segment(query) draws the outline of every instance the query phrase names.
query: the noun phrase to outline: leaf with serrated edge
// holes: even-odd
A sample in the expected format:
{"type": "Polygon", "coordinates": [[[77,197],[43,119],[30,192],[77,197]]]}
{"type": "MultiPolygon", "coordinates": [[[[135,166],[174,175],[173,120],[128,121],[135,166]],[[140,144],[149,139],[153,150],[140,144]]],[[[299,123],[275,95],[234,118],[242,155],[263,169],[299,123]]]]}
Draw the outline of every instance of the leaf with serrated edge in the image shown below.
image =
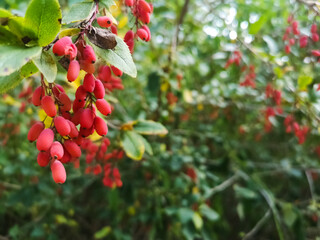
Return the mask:
{"type": "Polygon", "coordinates": [[[37,56],[41,53],[41,47],[37,46],[38,47],[27,48],[22,46],[0,45],[0,76],[9,75],[19,69],[29,61],[37,56]]]}
{"type": "Polygon", "coordinates": [[[124,131],[123,136],[121,142],[121,144],[125,152],[128,157],[134,160],[141,160],[143,155],[145,151],[145,146],[142,140],[138,134],[132,131],[124,131]]]}
{"type": "Polygon", "coordinates": [[[43,75],[46,80],[50,83],[52,83],[55,81],[57,73],[57,67],[56,62],[52,55],[48,52],[43,51],[41,55],[33,60],[35,65],[37,66],[39,70],[43,75]]]}
{"type": "Polygon", "coordinates": [[[122,71],[130,76],[135,78],[137,76],[137,72],[136,67],[133,61],[132,56],[127,45],[120,37],[116,36],[117,46],[113,49],[108,49],[108,50],[100,48],[95,45],[89,41],[87,41],[93,48],[96,54],[105,61],[110,64],[116,67],[122,71]]]}

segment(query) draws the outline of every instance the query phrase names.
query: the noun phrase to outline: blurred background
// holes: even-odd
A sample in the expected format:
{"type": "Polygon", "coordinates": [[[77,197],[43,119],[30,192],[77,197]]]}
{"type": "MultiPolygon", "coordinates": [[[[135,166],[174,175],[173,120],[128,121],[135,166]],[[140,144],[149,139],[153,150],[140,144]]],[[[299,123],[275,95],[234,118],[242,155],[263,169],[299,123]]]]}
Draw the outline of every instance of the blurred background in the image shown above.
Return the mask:
{"type": "MultiPolygon", "coordinates": [[[[183,0],[171,1],[160,0],[153,1],[154,13],[149,25],[152,35],[151,43],[137,42],[133,57],[138,69],[138,77],[134,79],[128,76],[123,77],[124,91],[113,91],[114,111],[109,120],[110,124],[122,124],[139,119],[151,119],[162,123],[170,132],[165,136],[146,136],[150,146],[140,162],[125,157],[117,163],[123,184],[121,188],[108,188],[104,186],[100,175],[85,174],[86,164],[84,153],[79,167],[67,166],[68,178],[64,185],[54,184],[49,168],[40,168],[36,161],[37,151],[35,145],[26,140],[31,121],[42,118],[37,108],[28,103],[28,95],[20,96],[29,87],[34,88],[41,82],[38,74],[26,79],[16,88],[0,97],[0,239],[95,239],[144,240],[195,239],[216,240],[252,239],[267,240],[320,239],[319,168],[320,147],[319,130],[319,63],[311,51],[319,48],[319,44],[311,39],[310,26],[318,21],[319,9],[316,2],[299,0],[183,0]],[[293,19],[299,22],[299,34],[292,34],[287,28],[291,26],[293,19]],[[308,47],[301,46],[302,36],[309,38],[308,47]]],[[[0,6],[22,17],[28,4],[26,0],[1,0],[0,6]]],[[[119,35],[123,36],[130,27],[131,18],[126,15],[123,11],[114,10],[113,14],[119,22],[119,35]]],[[[111,143],[110,149],[120,149],[119,131],[111,126],[108,136],[111,143]]],[[[64,14],[76,1],[59,0],[64,14]]],[[[65,86],[65,71],[61,69],[56,82],[65,86]]],[[[73,86],[67,86],[70,92],[74,92],[73,86]]]]}

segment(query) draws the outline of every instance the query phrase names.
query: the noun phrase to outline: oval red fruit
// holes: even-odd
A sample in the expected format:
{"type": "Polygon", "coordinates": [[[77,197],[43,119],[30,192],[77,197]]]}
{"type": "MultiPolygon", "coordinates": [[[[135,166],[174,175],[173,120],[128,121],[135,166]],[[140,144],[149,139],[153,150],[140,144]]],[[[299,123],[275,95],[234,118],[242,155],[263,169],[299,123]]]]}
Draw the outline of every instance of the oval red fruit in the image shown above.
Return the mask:
{"type": "Polygon", "coordinates": [[[148,35],[147,31],[141,28],[142,29],[138,29],[137,34],[140,39],[144,41],[147,41],[148,37],[148,35]]]}
{"type": "Polygon", "coordinates": [[[104,115],[106,116],[110,114],[111,112],[111,105],[104,99],[98,99],[96,102],[96,106],[99,111],[104,115]]]}
{"type": "Polygon", "coordinates": [[[39,152],[37,158],[37,162],[40,167],[44,167],[47,166],[50,160],[50,156],[49,152],[39,152]]]}
{"type": "Polygon", "coordinates": [[[86,45],[86,46],[83,50],[83,56],[82,56],[84,60],[91,63],[95,63],[96,59],[96,57],[93,49],[90,45],[86,45]]]}
{"type": "Polygon", "coordinates": [[[49,129],[44,129],[40,134],[37,141],[36,145],[38,150],[41,151],[45,151],[49,150],[53,142],[54,138],[54,134],[52,130],[48,128],[49,129]]]}
{"type": "Polygon", "coordinates": [[[82,113],[80,119],[80,124],[82,128],[91,128],[93,124],[94,119],[94,115],[92,110],[88,108],[86,108],[82,113]]]}
{"type": "Polygon", "coordinates": [[[101,136],[103,136],[107,135],[108,131],[108,128],[106,123],[102,118],[98,117],[97,116],[94,120],[94,127],[97,133],[101,136]]]}
{"type": "Polygon", "coordinates": [[[94,75],[89,73],[85,75],[83,82],[83,86],[86,91],[91,93],[91,91],[92,93],[95,87],[95,77],[93,76],[94,75]]]}
{"type": "Polygon", "coordinates": [[[76,158],[81,156],[81,150],[79,146],[73,141],[72,140],[68,140],[64,142],[64,146],[67,151],[69,152],[72,157],[76,157],[76,158]]]}
{"type": "Polygon", "coordinates": [[[111,66],[112,71],[116,76],[121,77],[123,73],[122,72],[121,70],[113,66],[111,66]]]}
{"type": "Polygon", "coordinates": [[[78,61],[76,60],[74,60],[70,62],[67,74],[67,78],[69,82],[72,82],[76,80],[79,75],[80,71],[80,65],[78,61]]]}
{"type": "Polygon", "coordinates": [[[27,137],[30,142],[32,142],[36,140],[45,127],[44,123],[42,122],[36,122],[30,129],[28,133],[28,136],[27,137]]]}
{"type": "Polygon", "coordinates": [[[105,89],[102,82],[101,81],[97,79],[95,82],[95,85],[94,94],[97,99],[101,99],[104,98],[105,94],[105,89]]]}
{"type": "Polygon", "coordinates": [[[72,44],[72,41],[70,37],[66,36],[67,37],[64,37],[60,39],[54,44],[52,49],[53,53],[59,56],[63,56],[65,54],[65,50],[68,45],[72,44]]]}
{"type": "Polygon", "coordinates": [[[36,88],[32,96],[32,103],[36,106],[40,106],[41,104],[41,100],[45,93],[43,88],[41,87],[43,86],[40,86],[36,88]]]}
{"type": "Polygon", "coordinates": [[[97,18],[97,23],[102,27],[109,28],[112,24],[112,19],[110,17],[105,16],[97,18]]]}
{"type": "Polygon", "coordinates": [[[43,109],[49,117],[54,117],[57,113],[57,111],[55,103],[52,97],[50,96],[44,96],[41,101],[41,105],[43,109]]]}
{"type": "Polygon", "coordinates": [[[69,134],[71,130],[70,126],[67,120],[64,118],[60,116],[59,116],[54,119],[54,124],[57,131],[61,136],[65,136],[69,135],[69,134]]]}
{"type": "Polygon", "coordinates": [[[52,176],[55,183],[59,183],[61,184],[65,182],[66,180],[66,173],[65,169],[63,165],[60,161],[55,160],[51,165],[52,176]]]}
{"type": "Polygon", "coordinates": [[[60,142],[56,141],[52,143],[52,145],[50,149],[50,153],[51,157],[53,157],[55,159],[60,159],[62,158],[64,154],[64,150],[63,147],[60,142]]]}

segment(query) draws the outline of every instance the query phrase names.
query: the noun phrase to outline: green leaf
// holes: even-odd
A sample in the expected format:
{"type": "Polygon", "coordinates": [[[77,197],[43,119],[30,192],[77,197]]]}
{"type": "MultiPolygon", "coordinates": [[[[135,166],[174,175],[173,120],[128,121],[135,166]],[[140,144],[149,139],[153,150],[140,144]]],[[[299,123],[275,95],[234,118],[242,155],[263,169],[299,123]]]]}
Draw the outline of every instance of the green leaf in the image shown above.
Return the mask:
{"type": "Polygon", "coordinates": [[[123,136],[121,142],[121,144],[125,152],[128,157],[134,160],[141,160],[143,155],[145,151],[145,146],[143,141],[140,136],[140,135],[135,132],[131,131],[124,131],[123,136]]]}
{"type": "Polygon", "coordinates": [[[56,36],[59,32],[61,27],[61,13],[60,6],[58,0],[32,0],[29,5],[26,12],[25,17],[25,22],[27,26],[32,27],[35,31],[37,35],[38,41],[39,46],[46,46],[54,40],[56,36]]]}
{"type": "Polygon", "coordinates": [[[241,197],[247,199],[253,199],[257,197],[257,194],[253,191],[247,188],[241,187],[238,185],[234,185],[234,191],[235,189],[236,196],[241,197]]]}
{"type": "Polygon", "coordinates": [[[203,220],[201,216],[198,212],[194,212],[192,219],[196,229],[198,229],[198,230],[202,228],[203,226],[203,220]]]}
{"type": "Polygon", "coordinates": [[[270,18],[270,15],[269,14],[266,14],[262,15],[259,19],[259,20],[254,23],[250,25],[249,29],[249,33],[253,35],[257,34],[261,29],[267,22],[270,18]]]}
{"type": "Polygon", "coordinates": [[[73,5],[72,5],[68,13],[64,15],[63,19],[62,20],[62,24],[67,24],[75,22],[82,21],[89,18],[93,12],[94,1],[86,1],[84,2],[77,3],[73,5]]]}
{"type": "Polygon", "coordinates": [[[298,79],[298,85],[299,89],[303,91],[304,90],[306,90],[308,86],[312,83],[313,79],[312,77],[303,75],[300,75],[298,79]]]}
{"type": "Polygon", "coordinates": [[[103,228],[94,234],[94,238],[96,239],[100,239],[104,238],[110,234],[112,229],[111,228],[110,226],[107,226],[103,228]]]}
{"type": "Polygon", "coordinates": [[[126,44],[120,37],[116,36],[117,46],[113,49],[103,49],[98,47],[89,41],[88,40],[89,43],[93,48],[97,55],[108,63],[116,67],[122,71],[130,76],[135,78],[137,76],[137,72],[136,67],[133,61],[132,56],[127,45],[126,44]]]}
{"type": "Polygon", "coordinates": [[[178,214],[180,218],[181,223],[184,224],[193,219],[194,211],[190,210],[192,209],[186,208],[181,208],[178,210],[178,214]]]}
{"type": "Polygon", "coordinates": [[[43,51],[41,55],[33,60],[34,63],[38,68],[43,75],[46,80],[50,83],[52,83],[55,81],[57,74],[57,67],[56,62],[53,56],[49,52],[43,51]]]}
{"type": "Polygon", "coordinates": [[[19,69],[28,62],[32,59],[37,56],[41,53],[41,47],[37,47],[27,48],[22,46],[6,45],[0,45],[0,53],[1,51],[0,60],[0,76],[7,75],[9,75],[19,69]]]}
{"type": "Polygon", "coordinates": [[[23,78],[20,77],[20,75],[19,71],[17,71],[9,75],[5,76],[0,76],[0,93],[2,93],[6,92],[11,89],[15,87],[20,83],[23,78]]]}
{"type": "Polygon", "coordinates": [[[139,135],[143,142],[145,147],[145,151],[150,155],[153,155],[153,151],[151,145],[150,144],[143,136],[139,135]]]}
{"type": "Polygon", "coordinates": [[[201,214],[207,218],[207,219],[211,221],[215,221],[219,219],[219,214],[215,211],[207,206],[206,204],[202,204],[199,208],[201,214]]]}
{"type": "Polygon", "coordinates": [[[296,221],[298,217],[296,212],[295,212],[291,203],[284,203],[282,206],[282,210],[284,217],[284,222],[285,222],[287,226],[292,227],[295,222],[296,221]]]}
{"type": "Polygon", "coordinates": [[[12,16],[11,12],[5,9],[1,8],[0,9],[0,18],[7,18],[12,16]]]}
{"type": "Polygon", "coordinates": [[[163,135],[168,133],[167,129],[160,123],[149,120],[141,120],[137,121],[133,126],[134,130],[139,133],[145,135],[163,135]]]}
{"type": "Polygon", "coordinates": [[[10,18],[8,22],[8,26],[11,32],[17,36],[22,42],[27,43],[32,40],[37,40],[37,35],[36,31],[25,23],[25,18],[21,17],[12,17],[14,18],[10,18]]]}
{"type": "Polygon", "coordinates": [[[21,68],[20,73],[21,78],[26,78],[38,72],[39,71],[36,65],[31,61],[29,62],[21,68]]]}
{"type": "Polygon", "coordinates": [[[4,27],[0,26],[0,44],[8,44],[13,45],[11,44],[19,45],[21,44],[22,46],[22,42],[20,41],[19,40],[16,35],[15,35],[4,27]]]}
{"type": "Polygon", "coordinates": [[[3,93],[8,91],[9,90],[18,86],[23,79],[28,77],[34,74],[39,71],[38,70],[37,68],[31,61],[26,64],[18,71],[16,71],[9,75],[5,76],[0,76],[0,93],[3,93]]]}
{"type": "Polygon", "coordinates": [[[99,8],[100,6],[108,9],[113,5],[115,5],[115,4],[114,0],[100,0],[99,3],[99,8]]]}

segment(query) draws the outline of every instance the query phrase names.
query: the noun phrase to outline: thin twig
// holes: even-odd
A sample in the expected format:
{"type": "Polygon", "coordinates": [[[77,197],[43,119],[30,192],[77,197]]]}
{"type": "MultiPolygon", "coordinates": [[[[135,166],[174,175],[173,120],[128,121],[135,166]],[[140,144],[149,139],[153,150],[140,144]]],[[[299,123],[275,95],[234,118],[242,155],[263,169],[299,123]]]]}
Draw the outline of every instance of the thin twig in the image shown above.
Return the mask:
{"type": "Polygon", "coordinates": [[[263,226],[267,221],[271,215],[271,210],[269,209],[264,215],[257,223],[252,230],[245,235],[242,239],[243,240],[248,240],[253,238],[263,226]]]}

